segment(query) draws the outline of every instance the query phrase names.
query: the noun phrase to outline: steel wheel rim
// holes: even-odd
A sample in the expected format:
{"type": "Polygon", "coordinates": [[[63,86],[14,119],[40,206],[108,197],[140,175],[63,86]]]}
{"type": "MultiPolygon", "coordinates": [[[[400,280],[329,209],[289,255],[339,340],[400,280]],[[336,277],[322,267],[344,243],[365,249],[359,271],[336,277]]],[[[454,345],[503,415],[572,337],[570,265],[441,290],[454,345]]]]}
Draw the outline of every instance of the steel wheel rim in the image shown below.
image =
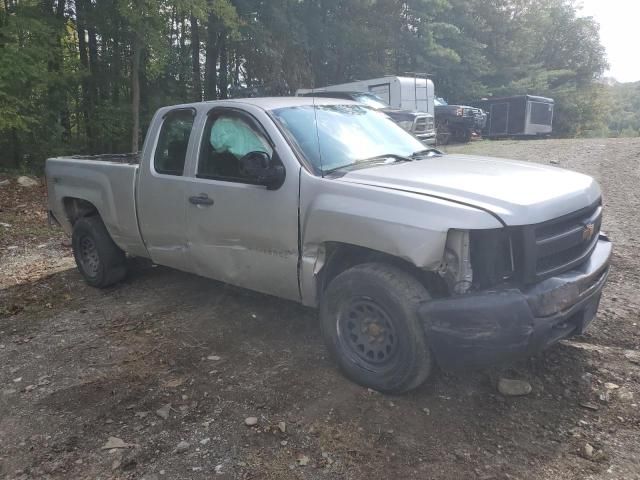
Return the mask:
{"type": "Polygon", "coordinates": [[[338,336],[343,348],[354,361],[363,362],[373,369],[378,369],[390,363],[398,350],[398,337],[392,320],[385,310],[371,298],[365,297],[359,297],[346,302],[339,312],[337,323],[338,336]]]}
{"type": "Polygon", "coordinates": [[[100,267],[100,262],[96,245],[93,239],[89,236],[85,236],[80,239],[79,246],[79,257],[83,268],[88,275],[93,277],[97,275],[100,267]]]}

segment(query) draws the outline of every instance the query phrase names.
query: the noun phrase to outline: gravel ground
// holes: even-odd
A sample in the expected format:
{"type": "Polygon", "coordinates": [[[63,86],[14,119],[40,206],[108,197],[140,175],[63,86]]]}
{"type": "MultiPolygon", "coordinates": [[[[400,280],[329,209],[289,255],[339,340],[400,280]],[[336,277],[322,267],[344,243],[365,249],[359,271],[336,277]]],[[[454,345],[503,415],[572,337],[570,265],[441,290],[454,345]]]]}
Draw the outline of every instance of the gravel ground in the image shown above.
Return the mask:
{"type": "Polygon", "coordinates": [[[0,188],[0,474],[6,479],[206,479],[215,478],[278,479],[503,479],[640,479],[640,372],[639,263],[637,243],[640,239],[640,140],[569,140],[480,142],[447,148],[451,151],[493,155],[554,164],[595,176],[602,183],[606,208],[604,228],[615,242],[613,269],[598,316],[585,336],[566,341],[535,358],[494,369],[463,372],[440,372],[422,388],[403,396],[384,396],[348,382],[326,356],[314,311],[295,304],[136,260],[127,281],[102,292],[86,286],[75,269],[61,232],[45,228],[43,187],[19,188],[13,178],[0,188]],[[501,375],[528,381],[534,388],[529,395],[517,398],[500,396],[495,386],[501,375]],[[254,417],[255,425],[246,425],[247,417],[254,417]]]}

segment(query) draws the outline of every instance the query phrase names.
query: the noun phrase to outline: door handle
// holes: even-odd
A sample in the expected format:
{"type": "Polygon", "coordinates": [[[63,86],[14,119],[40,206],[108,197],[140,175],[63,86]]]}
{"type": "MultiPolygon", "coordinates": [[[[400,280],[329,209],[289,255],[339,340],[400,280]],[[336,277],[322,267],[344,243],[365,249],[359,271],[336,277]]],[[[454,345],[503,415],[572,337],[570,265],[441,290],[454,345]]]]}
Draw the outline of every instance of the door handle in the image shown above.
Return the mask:
{"type": "Polygon", "coordinates": [[[205,194],[200,194],[202,195],[193,196],[189,197],[189,202],[195,205],[198,205],[209,206],[214,204],[214,200],[210,198],[205,194]]]}

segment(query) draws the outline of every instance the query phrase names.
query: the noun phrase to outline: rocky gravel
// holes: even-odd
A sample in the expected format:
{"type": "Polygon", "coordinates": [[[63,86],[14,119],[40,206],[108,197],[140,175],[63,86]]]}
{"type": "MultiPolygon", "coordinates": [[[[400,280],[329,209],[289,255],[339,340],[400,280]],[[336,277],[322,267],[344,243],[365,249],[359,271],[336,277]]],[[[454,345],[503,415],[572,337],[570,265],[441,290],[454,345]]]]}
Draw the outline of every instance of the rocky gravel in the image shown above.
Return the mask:
{"type": "Polygon", "coordinates": [[[566,140],[478,142],[448,150],[500,156],[550,164],[591,174],[602,183],[606,212],[604,227],[615,243],[613,268],[599,314],[586,335],[566,341],[536,357],[494,369],[438,373],[426,385],[404,396],[389,396],[349,383],[337,370],[322,345],[315,312],[299,305],[135,260],[128,279],[107,290],[94,290],[81,281],[60,231],[46,229],[43,184],[21,188],[14,177],[0,176],[0,479],[390,479],[640,479],[640,289],[640,215],[640,140],[566,140]]]}

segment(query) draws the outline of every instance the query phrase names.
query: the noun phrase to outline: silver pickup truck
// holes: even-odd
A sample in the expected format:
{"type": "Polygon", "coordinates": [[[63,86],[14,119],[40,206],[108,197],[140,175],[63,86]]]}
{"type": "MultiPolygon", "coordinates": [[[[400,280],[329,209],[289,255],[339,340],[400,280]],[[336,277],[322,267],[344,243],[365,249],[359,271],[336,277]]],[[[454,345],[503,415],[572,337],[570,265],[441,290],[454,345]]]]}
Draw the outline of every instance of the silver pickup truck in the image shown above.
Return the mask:
{"type": "Polygon", "coordinates": [[[379,391],[402,393],[425,382],[435,363],[445,367],[479,365],[533,353],[564,338],[582,333],[595,316],[608,271],[612,245],[601,231],[602,203],[599,185],[588,176],[538,164],[460,155],[445,155],[424,145],[381,113],[349,100],[294,97],[219,101],[164,107],[154,115],[140,156],[61,157],[48,159],[46,169],[50,214],[70,234],[78,269],[90,285],[104,288],[126,277],[126,255],[150,258],[153,262],[319,308],[321,327],[327,346],[348,378],[379,391]]]}

